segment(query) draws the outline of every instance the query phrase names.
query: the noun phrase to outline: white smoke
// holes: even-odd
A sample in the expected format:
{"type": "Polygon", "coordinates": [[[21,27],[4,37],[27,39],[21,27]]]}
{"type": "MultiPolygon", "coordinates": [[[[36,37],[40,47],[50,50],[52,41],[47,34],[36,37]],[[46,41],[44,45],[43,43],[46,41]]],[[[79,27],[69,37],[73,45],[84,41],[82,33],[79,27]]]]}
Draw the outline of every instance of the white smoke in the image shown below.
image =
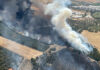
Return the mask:
{"type": "Polygon", "coordinates": [[[67,9],[66,4],[70,4],[70,1],[68,0],[54,0],[53,2],[47,5],[46,4],[45,11],[45,15],[52,15],[52,17],[51,21],[54,26],[54,28],[60,35],[61,36],[70,43],[72,47],[76,49],[81,51],[82,52],[86,54],[90,53],[93,49],[91,46],[89,46],[88,42],[85,40],[83,36],[73,30],[72,29],[70,25],[66,22],[66,19],[70,17],[72,15],[72,11],[68,8],[67,9]]]}

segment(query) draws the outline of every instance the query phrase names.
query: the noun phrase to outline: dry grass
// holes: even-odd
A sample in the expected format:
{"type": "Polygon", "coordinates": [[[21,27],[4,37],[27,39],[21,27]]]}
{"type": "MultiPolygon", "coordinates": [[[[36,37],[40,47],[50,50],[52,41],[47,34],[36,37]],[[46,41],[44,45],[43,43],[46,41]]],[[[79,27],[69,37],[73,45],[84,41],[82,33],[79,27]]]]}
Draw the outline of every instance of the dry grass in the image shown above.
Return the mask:
{"type": "Polygon", "coordinates": [[[82,35],[86,37],[91,44],[100,51],[100,32],[97,33],[89,32],[85,30],[82,32],[82,35]]]}
{"type": "Polygon", "coordinates": [[[9,50],[10,51],[11,51],[19,55],[24,57],[25,58],[30,60],[31,58],[35,58],[43,54],[43,53],[37,50],[30,48],[27,46],[22,45],[13,41],[12,41],[0,36],[0,46],[9,50]]]}

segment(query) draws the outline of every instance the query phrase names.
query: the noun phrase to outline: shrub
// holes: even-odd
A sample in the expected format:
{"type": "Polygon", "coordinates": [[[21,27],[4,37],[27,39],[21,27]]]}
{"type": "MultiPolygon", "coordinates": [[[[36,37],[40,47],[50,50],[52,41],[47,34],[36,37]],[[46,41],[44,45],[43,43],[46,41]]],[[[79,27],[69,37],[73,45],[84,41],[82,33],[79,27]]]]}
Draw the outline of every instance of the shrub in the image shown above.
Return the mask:
{"type": "Polygon", "coordinates": [[[94,48],[92,53],[89,54],[89,56],[97,61],[100,61],[100,55],[99,51],[95,48],[94,48]]]}
{"type": "Polygon", "coordinates": [[[100,19],[100,12],[95,12],[91,15],[96,19],[100,19]]]}

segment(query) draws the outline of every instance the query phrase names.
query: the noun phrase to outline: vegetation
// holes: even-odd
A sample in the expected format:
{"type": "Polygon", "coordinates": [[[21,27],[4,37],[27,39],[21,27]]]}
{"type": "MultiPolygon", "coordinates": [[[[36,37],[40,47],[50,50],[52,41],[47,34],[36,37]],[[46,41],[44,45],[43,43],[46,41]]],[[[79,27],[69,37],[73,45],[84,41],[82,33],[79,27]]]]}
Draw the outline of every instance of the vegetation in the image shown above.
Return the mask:
{"type": "MultiPolygon", "coordinates": [[[[94,21],[84,20],[86,21],[80,21],[76,20],[78,21],[70,19],[69,18],[69,22],[73,29],[78,32],[82,32],[83,30],[87,30],[91,32],[96,32],[100,31],[100,20],[98,19],[97,19],[94,21]]],[[[89,54],[90,57],[97,61],[100,61],[100,55],[99,51],[95,48],[94,48],[92,53],[89,54]]]]}
{"type": "Polygon", "coordinates": [[[32,57],[31,61],[32,65],[33,65],[35,70],[38,70],[38,64],[36,63],[36,59],[33,59],[32,57]]]}
{"type": "Polygon", "coordinates": [[[8,51],[0,47],[0,70],[8,70],[9,67],[10,69],[10,59],[8,55],[7,54],[8,51]]]}
{"type": "Polygon", "coordinates": [[[91,32],[99,32],[100,30],[100,22],[99,24],[100,21],[98,20],[93,21],[89,20],[81,21],[76,20],[78,21],[70,19],[69,18],[69,22],[73,29],[76,31],[81,33],[83,30],[87,30],[91,32]]]}
{"type": "Polygon", "coordinates": [[[89,56],[97,61],[100,61],[100,55],[99,51],[95,48],[94,48],[92,53],[89,54],[89,56]]]}
{"type": "MultiPolygon", "coordinates": [[[[87,30],[91,32],[96,32],[100,31],[100,21],[99,20],[91,21],[86,20],[88,21],[80,21],[76,20],[78,21],[69,19],[69,22],[73,29],[78,32],[82,32],[83,30],[87,30]]],[[[89,56],[97,61],[100,61],[100,55],[99,51],[95,48],[94,48],[93,52],[89,54],[89,56]]]]}
{"type": "Polygon", "coordinates": [[[86,6],[90,5],[90,3],[83,1],[79,1],[73,0],[72,3],[73,6],[77,6],[84,5],[88,5],[86,6]]]}
{"type": "Polygon", "coordinates": [[[100,6],[100,3],[94,3],[91,5],[100,6]]]}
{"type": "Polygon", "coordinates": [[[91,15],[96,19],[100,19],[100,12],[95,12],[91,15]]]}
{"type": "Polygon", "coordinates": [[[6,38],[19,43],[24,45],[29,46],[32,48],[42,51],[44,51],[48,48],[50,47],[46,44],[40,42],[36,40],[29,37],[26,37],[18,33],[13,29],[10,29],[6,24],[2,23],[0,23],[0,36],[2,36],[6,38]],[[41,46],[42,46],[42,47],[41,48],[41,46]]]}

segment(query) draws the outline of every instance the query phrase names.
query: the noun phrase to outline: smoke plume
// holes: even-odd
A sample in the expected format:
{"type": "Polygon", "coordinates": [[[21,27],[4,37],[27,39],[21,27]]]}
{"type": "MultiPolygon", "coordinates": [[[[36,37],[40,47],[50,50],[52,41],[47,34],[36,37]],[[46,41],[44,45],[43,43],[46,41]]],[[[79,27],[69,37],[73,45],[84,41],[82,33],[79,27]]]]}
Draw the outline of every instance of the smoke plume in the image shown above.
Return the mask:
{"type": "MultiPolygon", "coordinates": [[[[62,37],[71,44],[72,47],[83,52],[87,54],[92,51],[92,48],[84,38],[83,36],[82,36],[78,33],[73,30],[72,29],[68,23],[67,24],[66,19],[70,17],[72,13],[72,11],[68,8],[66,6],[72,3],[68,0],[53,0],[52,2],[52,0],[49,2],[48,0],[45,2],[46,4],[41,3],[41,0],[31,0],[31,3],[30,0],[0,0],[1,4],[0,2],[0,15],[2,18],[4,23],[6,23],[10,28],[14,28],[16,27],[20,32],[22,30],[20,29],[27,30],[25,31],[30,32],[26,29],[29,29],[31,34],[33,32],[35,35],[34,31],[35,25],[33,27],[32,24],[33,24],[38,22],[38,20],[40,24],[39,17],[36,21],[35,19],[32,15],[32,13],[30,16],[30,9],[29,11],[32,1],[34,5],[38,7],[39,7],[40,11],[44,12],[45,15],[49,15],[51,17],[52,15],[51,21],[54,27],[54,28],[60,35],[62,37]],[[32,27],[28,28],[30,27],[27,25],[31,25],[32,27]],[[14,25],[15,27],[13,27],[14,25]]],[[[45,32],[39,31],[43,33],[45,32]]],[[[37,28],[36,31],[37,33],[37,28]]],[[[46,0],[42,0],[44,1],[46,0]]],[[[35,37],[34,35],[33,37],[35,37]]]]}
{"type": "Polygon", "coordinates": [[[48,50],[48,51],[43,54],[45,55],[43,55],[36,60],[37,65],[35,65],[35,63],[33,68],[35,68],[35,70],[100,70],[99,65],[98,66],[95,62],[91,62],[88,57],[84,56],[86,55],[76,53],[69,50],[65,48],[62,48],[61,50],[61,45],[59,51],[57,49],[59,46],[53,46],[56,47],[56,50],[55,51],[51,49],[54,49],[52,48],[48,50]]]}
{"type": "Polygon", "coordinates": [[[54,28],[60,35],[61,36],[70,43],[72,47],[76,49],[81,51],[83,53],[87,54],[91,52],[92,50],[92,48],[84,38],[83,36],[73,30],[72,29],[70,25],[66,22],[66,19],[70,17],[72,15],[72,11],[68,8],[65,6],[71,3],[70,2],[69,0],[54,0],[53,2],[48,4],[45,8],[45,15],[52,15],[51,21],[54,26],[54,28]]]}

